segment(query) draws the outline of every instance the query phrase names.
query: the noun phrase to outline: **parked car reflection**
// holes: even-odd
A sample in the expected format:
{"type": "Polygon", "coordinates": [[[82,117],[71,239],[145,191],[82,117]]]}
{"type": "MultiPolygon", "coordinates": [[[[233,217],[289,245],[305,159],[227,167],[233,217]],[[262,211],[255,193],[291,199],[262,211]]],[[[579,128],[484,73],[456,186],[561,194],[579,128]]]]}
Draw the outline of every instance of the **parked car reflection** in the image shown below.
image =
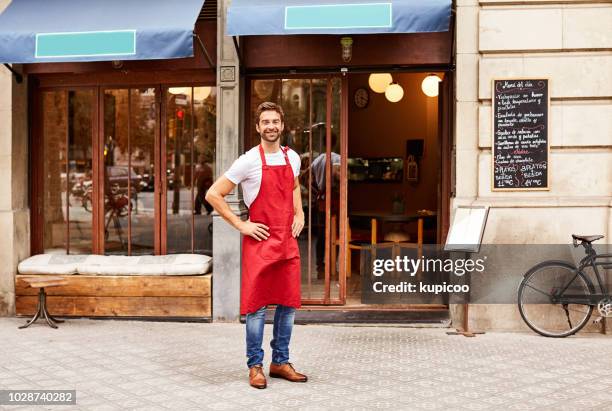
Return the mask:
{"type": "Polygon", "coordinates": [[[132,193],[137,192],[141,190],[141,183],[143,179],[142,176],[135,172],[135,170],[126,166],[106,166],[106,182],[108,186],[112,186],[116,184],[120,189],[125,189],[127,192],[128,184],[128,180],[131,180],[131,189],[132,193]]]}

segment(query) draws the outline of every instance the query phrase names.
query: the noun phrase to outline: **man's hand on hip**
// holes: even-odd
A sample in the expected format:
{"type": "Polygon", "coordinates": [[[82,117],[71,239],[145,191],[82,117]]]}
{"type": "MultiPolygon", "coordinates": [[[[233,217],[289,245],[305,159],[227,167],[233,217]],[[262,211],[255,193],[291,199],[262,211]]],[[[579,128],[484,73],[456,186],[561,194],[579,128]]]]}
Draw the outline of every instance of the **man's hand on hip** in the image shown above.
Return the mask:
{"type": "Polygon", "coordinates": [[[261,223],[255,223],[248,220],[246,221],[242,221],[237,227],[242,234],[253,238],[258,241],[266,240],[269,236],[269,227],[261,223]]]}
{"type": "Polygon", "coordinates": [[[302,213],[297,213],[299,214],[295,214],[294,219],[292,225],[292,234],[294,238],[297,238],[300,234],[304,226],[304,214],[302,213]]]}

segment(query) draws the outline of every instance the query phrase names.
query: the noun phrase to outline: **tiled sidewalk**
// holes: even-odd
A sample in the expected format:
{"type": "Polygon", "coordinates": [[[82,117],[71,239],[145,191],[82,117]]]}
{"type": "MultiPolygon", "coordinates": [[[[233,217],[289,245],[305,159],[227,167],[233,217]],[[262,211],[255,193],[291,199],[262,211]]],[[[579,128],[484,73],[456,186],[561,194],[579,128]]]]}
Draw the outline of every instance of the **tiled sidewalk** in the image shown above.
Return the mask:
{"type": "MultiPolygon", "coordinates": [[[[54,331],[41,323],[24,330],[17,329],[26,319],[0,318],[0,389],[77,389],[77,409],[91,410],[140,409],[145,410],[248,409],[386,409],[528,409],[557,410],[612,409],[612,339],[588,333],[565,339],[548,339],[532,334],[490,333],[473,338],[445,335],[445,329],[402,328],[398,327],[296,326],[291,347],[292,361],[298,370],[309,375],[309,382],[301,384],[268,378],[268,389],[258,391],[248,385],[244,351],[244,326],[239,324],[209,324],[84,320],[69,320],[54,331]]],[[[266,325],[265,346],[267,371],[271,325],[266,325]]],[[[76,409],[56,406],[46,409],[76,409]]],[[[29,406],[35,411],[46,408],[29,406]]]]}

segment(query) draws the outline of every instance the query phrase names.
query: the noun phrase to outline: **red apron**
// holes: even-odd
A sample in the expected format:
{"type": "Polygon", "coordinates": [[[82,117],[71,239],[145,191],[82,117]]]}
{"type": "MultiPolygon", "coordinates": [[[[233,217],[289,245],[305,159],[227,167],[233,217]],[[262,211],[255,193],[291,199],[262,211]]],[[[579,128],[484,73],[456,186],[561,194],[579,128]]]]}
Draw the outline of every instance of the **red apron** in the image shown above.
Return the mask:
{"type": "Polygon", "coordinates": [[[262,172],[261,185],[257,196],[249,208],[249,218],[251,222],[262,223],[269,227],[269,239],[258,241],[249,236],[243,236],[242,261],[241,314],[253,313],[265,305],[276,304],[297,308],[301,307],[301,266],[297,239],[292,236],[291,229],[295,213],[293,202],[294,174],[287,153],[287,148],[281,148],[285,159],[285,165],[267,166],[263,149],[260,144],[259,151],[262,163],[262,172]]]}

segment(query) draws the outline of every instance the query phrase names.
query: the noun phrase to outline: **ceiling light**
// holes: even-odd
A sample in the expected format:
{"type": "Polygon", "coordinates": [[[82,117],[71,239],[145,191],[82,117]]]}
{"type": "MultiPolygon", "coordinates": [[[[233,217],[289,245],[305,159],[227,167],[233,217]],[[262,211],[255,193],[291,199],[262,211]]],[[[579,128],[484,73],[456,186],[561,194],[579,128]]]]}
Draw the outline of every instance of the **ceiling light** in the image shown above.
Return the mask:
{"type": "Polygon", "coordinates": [[[372,90],[377,93],[384,93],[389,85],[393,81],[392,77],[390,73],[373,73],[369,75],[368,84],[372,90]]]}
{"type": "Polygon", "coordinates": [[[442,80],[437,75],[431,74],[423,79],[421,86],[422,90],[426,95],[430,97],[434,97],[438,96],[439,92],[439,84],[442,80]]]}
{"type": "Polygon", "coordinates": [[[403,98],[404,92],[403,88],[398,84],[397,83],[393,83],[389,85],[385,91],[385,96],[389,101],[394,103],[399,101],[403,98]]]}

